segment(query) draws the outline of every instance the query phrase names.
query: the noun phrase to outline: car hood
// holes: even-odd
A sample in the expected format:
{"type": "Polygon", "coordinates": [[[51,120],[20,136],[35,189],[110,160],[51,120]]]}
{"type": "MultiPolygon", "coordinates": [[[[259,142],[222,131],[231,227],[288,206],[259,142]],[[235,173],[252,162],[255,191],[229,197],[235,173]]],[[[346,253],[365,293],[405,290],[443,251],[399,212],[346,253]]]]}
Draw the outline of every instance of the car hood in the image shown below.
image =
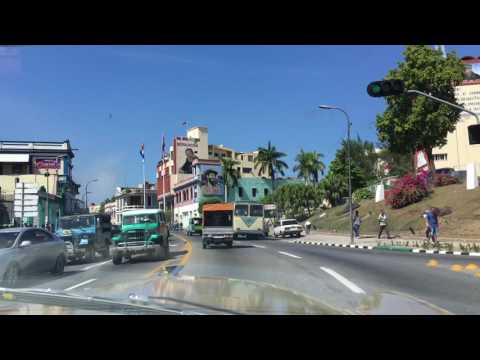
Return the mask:
{"type": "MultiPolygon", "coordinates": [[[[329,315],[396,314],[445,315],[449,312],[425,301],[397,292],[386,292],[377,293],[370,297],[365,297],[360,306],[353,311],[339,309],[322,301],[292,290],[264,283],[224,277],[178,276],[163,274],[152,280],[105,284],[96,288],[86,295],[90,296],[94,295],[123,302],[133,299],[138,302],[192,314],[217,314],[228,313],[262,315],[329,315]]],[[[50,305],[7,303],[0,301],[0,314],[63,314],[112,313],[90,306],[86,309],[68,307],[57,301],[54,306],[50,305]]]]}

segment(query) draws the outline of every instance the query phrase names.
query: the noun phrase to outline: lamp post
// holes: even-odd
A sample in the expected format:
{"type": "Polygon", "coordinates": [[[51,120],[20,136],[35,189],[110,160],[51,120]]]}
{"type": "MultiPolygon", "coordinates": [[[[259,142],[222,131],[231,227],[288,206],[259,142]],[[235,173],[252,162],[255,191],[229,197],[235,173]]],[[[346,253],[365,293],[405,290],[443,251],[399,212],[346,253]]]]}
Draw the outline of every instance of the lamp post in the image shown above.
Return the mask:
{"type": "Polygon", "coordinates": [[[88,185],[93,182],[97,182],[98,180],[99,179],[94,179],[92,180],[91,180],[86,183],[85,190],[85,208],[88,209],[88,185]]]}
{"type": "Polygon", "coordinates": [[[354,243],[353,228],[353,218],[352,197],[351,174],[351,168],[350,137],[351,128],[352,122],[351,124],[350,118],[347,112],[342,109],[338,107],[326,105],[320,105],[319,108],[325,110],[337,110],[342,112],[346,116],[347,122],[347,136],[348,170],[348,182],[349,204],[350,228],[350,241],[352,245],[354,243]]]}

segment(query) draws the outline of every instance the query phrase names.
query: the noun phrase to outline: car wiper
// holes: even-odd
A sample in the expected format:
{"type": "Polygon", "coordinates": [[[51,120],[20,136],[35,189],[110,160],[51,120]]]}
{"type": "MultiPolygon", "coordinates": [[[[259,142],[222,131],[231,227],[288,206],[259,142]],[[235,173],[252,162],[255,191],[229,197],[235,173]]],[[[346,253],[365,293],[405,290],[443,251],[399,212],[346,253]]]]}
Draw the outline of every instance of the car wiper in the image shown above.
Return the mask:
{"type": "Polygon", "coordinates": [[[220,312],[225,314],[238,315],[243,315],[245,314],[239,312],[223,308],[213,306],[199,303],[171,297],[153,296],[148,296],[148,299],[169,301],[173,302],[192,306],[198,308],[215,311],[220,312]]]}
{"type": "Polygon", "coordinates": [[[0,300],[32,304],[40,304],[50,306],[72,307],[76,309],[111,312],[117,313],[140,314],[182,315],[186,313],[180,310],[170,309],[156,305],[152,306],[142,304],[127,302],[122,302],[108,298],[95,296],[87,297],[69,293],[54,291],[47,289],[20,289],[0,288],[0,300]]]}

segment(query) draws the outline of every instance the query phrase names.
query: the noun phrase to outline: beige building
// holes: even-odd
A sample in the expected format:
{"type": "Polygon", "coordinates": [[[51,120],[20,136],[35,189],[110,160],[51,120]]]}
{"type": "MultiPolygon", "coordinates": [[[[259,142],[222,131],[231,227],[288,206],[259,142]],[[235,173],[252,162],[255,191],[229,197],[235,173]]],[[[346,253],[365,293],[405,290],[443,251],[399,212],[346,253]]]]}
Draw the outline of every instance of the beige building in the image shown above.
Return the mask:
{"type": "MultiPolygon", "coordinates": [[[[463,112],[454,132],[448,134],[447,139],[447,144],[440,148],[433,148],[433,158],[436,168],[453,168],[456,170],[465,171],[468,163],[476,163],[480,171],[480,126],[475,117],[470,114],[463,112]]],[[[467,109],[475,113],[480,117],[480,75],[472,74],[472,65],[476,71],[480,68],[480,58],[466,57],[462,59],[466,65],[466,80],[459,86],[457,86],[455,90],[457,102],[467,109]],[[469,76],[467,71],[471,71],[469,76]]]]}

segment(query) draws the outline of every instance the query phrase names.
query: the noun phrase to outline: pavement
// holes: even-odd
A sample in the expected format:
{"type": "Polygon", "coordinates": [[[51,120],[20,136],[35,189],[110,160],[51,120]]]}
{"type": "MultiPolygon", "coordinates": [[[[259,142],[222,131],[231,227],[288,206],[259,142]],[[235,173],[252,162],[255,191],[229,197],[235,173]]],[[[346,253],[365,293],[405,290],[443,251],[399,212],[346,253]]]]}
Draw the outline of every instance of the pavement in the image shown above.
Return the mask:
{"type": "MultiPolygon", "coordinates": [[[[22,287],[48,288],[84,295],[99,295],[107,297],[115,297],[141,287],[143,282],[168,274],[179,277],[202,276],[246,280],[274,285],[279,288],[286,288],[313,298],[348,313],[425,314],[435,313],[480,314],[480,259],[445,255],[419,254],[374,250],[317,246],[295,243],[296,238],[235,241],[232,248],[220,246],[202,249],[200,236],[188,236],[178,233],[172,236],[170,259],[165,261],[152,261],[141,259],[116,266],[110,261],[99,260],[91,264],[79,264],[66,266],[64,275],[54,276],[47,274],[26,280],[22,287]],[[414,301],[425,305],[420,309],[412,305],[414,301]],[[401,296],[402,301],[397,302],[395,296],[401,296]]],[[[324,236],[310,234],[320,241],[335,241],[334,235],[324,236]]]]}

